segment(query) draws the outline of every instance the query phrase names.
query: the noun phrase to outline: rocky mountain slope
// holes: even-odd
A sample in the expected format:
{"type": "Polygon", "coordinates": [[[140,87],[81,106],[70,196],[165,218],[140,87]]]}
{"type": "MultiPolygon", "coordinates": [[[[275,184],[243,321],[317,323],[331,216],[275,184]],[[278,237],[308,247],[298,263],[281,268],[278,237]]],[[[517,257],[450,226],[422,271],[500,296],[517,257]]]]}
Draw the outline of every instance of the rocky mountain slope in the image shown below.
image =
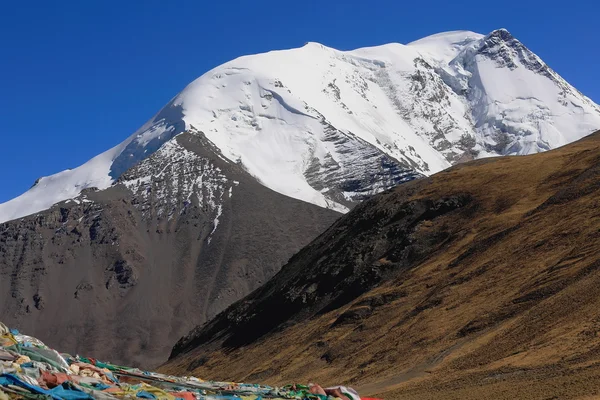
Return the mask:
{"type": "Polygon", "coordinates": [[[338,213],[284,196],[261,185],[239,165],[226,160],[216,148],[198,131],[191,130],[166,143],[151,156],[122,174],[115,185],[103,191],[87,190],[77,197],[60,203],[46,211],[0,225],[0,319],[19,329],[44,337],[49,344],[74,354],[78,353],[122,363],[151,366],[165,361],[173,344],[188,331],[265,282],[298,250],[320,233],[338,217],[338,213]]]}
{"type": "Polygon", "coordinates": [[[222,65],[202,75],[171,100],[159,113],[124,142],[77,168],[42,178],[22,196],[0,205],[0,221],[11,220],[49,208],[53,204],[76,196],[85,188],[107,189],[130,168],[153,153],[179,133],[194,127],[219,149],[225,158],[240,164],[263,185],[284,195],[343,212],[370,195],[412,178],[437,172],[459,161],[496,155],[537,153],[572,142],[600,128],[600,108],[559,76],[506,30],[500,29],[485,35],[464,31],[442,33],[405,45],[396,43],[350,51],[340,51],[315,43],[308,43],[301,48],[242,57],[222,65]]]}
{"type": "Polygon", "coordinates": [[[357,386],[362,394],[382,393],[386,399],[548,398],[591,398],[600,394],[600,206],[600,131],[593,135],[562,148],[536,155],[479,160],[456,166],[427,178],[409,182],[360,204],[292,258],[272,280],[178,342],[162,371],[224,379],[331,383],[343,381],[357,386]]]}

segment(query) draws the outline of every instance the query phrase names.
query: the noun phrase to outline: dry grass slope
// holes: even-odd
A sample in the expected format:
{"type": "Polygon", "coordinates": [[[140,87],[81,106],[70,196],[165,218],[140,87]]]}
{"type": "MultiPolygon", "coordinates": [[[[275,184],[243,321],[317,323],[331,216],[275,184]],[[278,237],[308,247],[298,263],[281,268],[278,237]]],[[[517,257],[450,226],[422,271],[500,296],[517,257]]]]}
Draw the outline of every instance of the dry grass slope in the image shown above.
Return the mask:
{"type": "Polygon", "coordinates": [[[600,395],[600,132],[568,146],[535,156],[498,158],[462,164],[424,180],[402,185],[361,205],[292,259],[267,287],[250,296],[180,343],[163,370],[215,378],[276,383],[311,380],[327,384],[344,382],[358,387],[365,394],[378,394],[387,399],[436,399],[593,398],[600,395]],[[352,278],[339,278],[341,265],[352,264],[356,275],[368,267],[377,272],[377,280],[362,280],[364,289],[346,297],[338,295],[355,287],[342,284],[352,278]],[[328,279],[330,293],[312,283],[313,271],[323,271],[319,279],[328,279]],[[305,307],[300,311],[293,307],[303,295],[305,307]],[[254,339],[249,343],[235,339],[246,335],[254,339]],[[280,308],[264,306],[274,299],[280,308]]]}

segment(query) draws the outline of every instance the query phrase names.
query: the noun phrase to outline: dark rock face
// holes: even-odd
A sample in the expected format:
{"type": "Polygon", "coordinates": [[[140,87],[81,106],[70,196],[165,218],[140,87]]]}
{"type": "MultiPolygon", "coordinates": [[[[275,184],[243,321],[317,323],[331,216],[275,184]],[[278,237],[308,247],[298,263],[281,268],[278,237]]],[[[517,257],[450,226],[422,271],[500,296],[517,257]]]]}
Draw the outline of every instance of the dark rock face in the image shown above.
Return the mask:
{"type": "Polygon", "coordinates": [[[125,289],[129,288],[133,286],[137,283],[138,277],[134,269],[127,261],[123,260],[118,260],[110,267],[106,270],[108,278],[105,285],[107,289],[108,289],[115,284],[119,286],[120,288],[125,289]]]}
{"type": "Polygon", "coordinates": [[[44,212],[0,225],[0,320],[42,339],[49,345],[70,352],[112,361],[150,367],[165,361],[174,343],[192,328],[213,316],[269,279],[296,252],[338,218],[338,213],[281,195],[262,186],[238,166],[224,160],[199,132],[183,134],[123,175],[115,186],[103,191],[86,191],[77,199],[61,203],[44,212]]]}
{"type": "Polygon", "coordinates": [[[318,115],[324,128],[324,141],[336,149],[337,154],[344,156],[336,161],[329,153],[324,160],[314,157],[304,173],[308,183],[315,189],[324,193],[326,197],[349,208],[369,198],[375,194],[394,187],[399,184],[423,177],[423,175],[415,171],[416,165],[412,165],[406,161],[400,161],[388,155],[350,132],[343,132],[332,126],[324,117],[315,110],[307,106],[308,110],[318,115]]]}
{"type": "Polygon", "coordinates": [[[498,67],[506,67],[512,70],[517,68],[516,60],[526,68],[534,72],[544,76],[563,86],[562,82],[559,81],[549,67],[544,63],[528,49],[517,39],[505,29],[498,29],[489,34],[482,43],[477,52],[495,61],[498,67]]]}
{"type": "MultiPolygon", "coordinates": [[[[236,349],[254,342],[269,332],[336,309],[350,302],[391,277],[405,272],[441,245],[448,237],[442,232],[436,232],[429,235],[413,235],[419,225],[449,213],[466,212],[472,200],[469,195],[455,195],[436,200],[415,200],[404,203],[395,199],[393,204],[386,203],[386,197],[393,198],[393,193],[377,195],[376,200],[364,202],[339,221],[307,247],[294,256],[282,270],[265,285],[221,314],[207,325],[197,328],[177,343],[171,354],[171,358],[221,338],[223,348],[236,349]]],[[[341,324],[364,317],[371,307],[351,311],[348,315],[342,314],[335,324],[341,324]]],[[[407,198],[421,185],[421,181],[403,185],[407,198]]],[[[391,301],[381,298],[382,302],[391,301]]]]}

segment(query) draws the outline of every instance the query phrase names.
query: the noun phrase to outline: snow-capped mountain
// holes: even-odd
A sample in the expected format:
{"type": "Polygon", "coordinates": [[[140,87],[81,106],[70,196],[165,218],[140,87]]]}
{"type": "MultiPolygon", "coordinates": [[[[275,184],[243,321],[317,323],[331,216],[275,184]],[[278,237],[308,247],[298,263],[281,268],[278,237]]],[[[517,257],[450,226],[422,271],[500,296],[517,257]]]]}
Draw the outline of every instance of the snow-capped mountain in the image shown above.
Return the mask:
{"type": "Polygon", "coordinates": [[[128,343],[128,351],[115,361],[153,366],[165,360],[173,343],[195,325],[201,324],[272,277],[289,258],[323,231],[344,212],[364,198],[410,179],[433,173],[463,160],[500,154],[529,154],[559,146],[600,128],[600,108],[576,90],[503,29],[484,36],[469,32],[453,32],[432,36],[407,45],[395,44],[343,52],[311,42],[297,49],[243,57],[213,69],[190,84],[149,121],[125,141],[79,167],[40,179],[28,192],[0,206],[0,319],[25,330],[62,339],[50,345],[102,358],[115,352],[117,336],[128,343]]]}
{"type": "Polygon", "coordinates": [[[127,170],[159,149],[179,134],[192,128],[201,133],[231,162],[238,163],[262,184],[284,195],[343,212],[364,197],[418,176],[435,173],[459,161],[488,156],[530,154],[562,146],[600,128],[600,107],[571,86],[506,30],[500,29],[485,35],[464,31],[441,33],[404,45],[396,43],[350,51],[339,51],[313,42],[300,48],[241,57],[209,71],[190,84],[154,117],[124,142],[77,168],[42,178],[27,193],[0,205],[0,222],[14,219],[46,209],[60,201],[75,197],[85,188],[104,189],[114,184],[127,170]]]}

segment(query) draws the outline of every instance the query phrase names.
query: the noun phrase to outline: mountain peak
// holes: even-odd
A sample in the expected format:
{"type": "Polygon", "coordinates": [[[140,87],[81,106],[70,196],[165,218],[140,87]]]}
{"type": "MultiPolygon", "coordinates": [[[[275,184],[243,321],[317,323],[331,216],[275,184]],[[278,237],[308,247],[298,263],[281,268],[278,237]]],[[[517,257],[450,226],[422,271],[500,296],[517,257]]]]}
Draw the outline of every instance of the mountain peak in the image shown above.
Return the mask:
{"type": "Polygon", "coordinates": [[[505,28],[501,28],[491,32],[482,39],[482,47],[492,47],[497,46],[503,43],[510,47],[515,48],[520,48],[527,52],[531,53],[531,51],[529,50],[505,28]]]}
{"type": "Polygon", "coordinates": [[[454,31],[443,32],[431,35],[419,40],[410,43],[407,45],[425,53],[430,57],[444,63],[448,63],[469,45],[482,39],[485,36],[471,31],[460,30],[454,31]]]}
{"type": "Polygon", "coordinates": [[[317,42],[312,41],[308,41],[301,47],[317,47],[322,48],[327,47],[322,44],[317,42]]]}
{"type": "Polygon", "coordinates": [[[516,69],[520,65],[532,71],[546,75],[550,79],[554,80],[554,78],[547,70],[547,66],[541,59],[525,46],[506,29],[502,28],[493,31],[482,40],[478,52],[485,55],[496,62],[498,67],[507,67],[512,70],[516,69]]]}
{"type": "Polygon", "coordinates": [[[417,40],[412,42],[408,43],[408,45],[416,45],[421,44],[425,42],[432,41],[444,41],[448,42],[457,41],[468,39],[481,39],[484,35],[472,31],[466,30],[455,30],[453,31],[449,31],[436,33],[417,40]]]}
{"type": "Polygon", "coordinates": [[[487,38],[495,37],[499,38],[503,40],[510,40],[514,39],[514,36],[505,28],[501,28],[493,31],[489,33],[486,37],[487,38]]]}

